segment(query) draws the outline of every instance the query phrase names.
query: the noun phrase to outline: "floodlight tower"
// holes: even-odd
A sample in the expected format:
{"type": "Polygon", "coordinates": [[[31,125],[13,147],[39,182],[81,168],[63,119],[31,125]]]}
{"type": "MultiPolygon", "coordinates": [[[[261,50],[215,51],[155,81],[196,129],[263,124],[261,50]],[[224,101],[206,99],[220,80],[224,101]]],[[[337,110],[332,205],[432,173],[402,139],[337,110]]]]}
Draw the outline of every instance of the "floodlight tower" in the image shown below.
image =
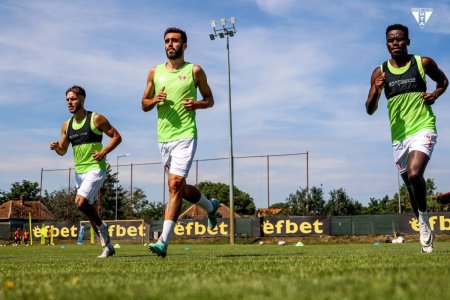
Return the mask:
{"type": "Polygon", "coordinates": [[[221,28],[216,28],[216,21],[214,20],[211,21],[211,26],[214,32],[209,35],[211,40],[215,40],[216,37],[220,37],[221,39],[226,37],[227,59],[228,81],[228,102],[229,124],[229,151],[230,185],[230,197],[229,201],[230,215],[230,244],[234,244],[234,237],[235,233],[234,226],[234,168],[233,145],[232,126],[232,117],[231,94],[231,89],[230,66],[230,59],[229,38],[234,36],[236,34],[235,23],[235,17],[230,17],[229,21],[224,18],[220,19],[220,24],[221,28]]]}

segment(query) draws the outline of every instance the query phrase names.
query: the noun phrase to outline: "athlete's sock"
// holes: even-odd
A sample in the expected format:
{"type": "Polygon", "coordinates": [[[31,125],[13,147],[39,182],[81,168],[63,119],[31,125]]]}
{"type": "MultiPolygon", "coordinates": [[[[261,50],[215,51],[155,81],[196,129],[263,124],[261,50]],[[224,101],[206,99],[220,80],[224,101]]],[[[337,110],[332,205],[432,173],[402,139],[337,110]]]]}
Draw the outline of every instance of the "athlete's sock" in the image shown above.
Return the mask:
{"type": "Polygon", "coordinates": [[[196,204],[205,209],[207,213],[211,213],[214,209],[214,207],[211,201],[208,199],[202,194],[199,200],[196,204]]]}
{"type": "Polygon", "coordinates": [[[418,221],[421,222],[422,222],[428,225],[429,227],[429,220],[428,213],[427,211],[423,212],[422,212],[419,210],[418,209],[419,214],[418,221]]]}
{"type": "Polygon", "coordinates": [[[173,229],[175,226],[176,224],[177,223],[171,220],[165,220],[163,223],[163,229],[162,234],[158,240],[166,245],[166,247],[168,246],[173,229]]]}

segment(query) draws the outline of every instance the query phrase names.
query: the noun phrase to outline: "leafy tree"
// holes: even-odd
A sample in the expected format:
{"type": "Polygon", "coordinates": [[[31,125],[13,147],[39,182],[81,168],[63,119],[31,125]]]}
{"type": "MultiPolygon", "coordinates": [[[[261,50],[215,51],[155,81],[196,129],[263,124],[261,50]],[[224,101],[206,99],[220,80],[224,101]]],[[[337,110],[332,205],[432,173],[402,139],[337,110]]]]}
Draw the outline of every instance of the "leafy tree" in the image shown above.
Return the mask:
{"type": "Polygon", "coordinates": [[[351,199],[346,193],[344,189],[340,188],[341,189],[334,190],[330,192],[330,198],[325,206],[325,210],[329,216],[355,215],[362,213],[362,208],[363,208],[362,204],[358,202],[351,199]]]}
{"type": "MultiPolygon", "coordinates": [[[[208,181],[204,181],[197,184],[197,188],[209,199],[214,198],[218,199],[220,202],[225,204],[229,206],[229,185],[222,183],[213,183],[208,181]]],[[[255,215],[255,206],[253,198],[249,194],[244,192],[240,190],[235,186],[233,189],[234,198],[234,202],[235,212],[239,214],[246,215],[255,215]]]]}
{"type": "MultiPolygon", "coordinates": [[[[436,195],[436,187],[433,179],[428,178],[425,180],[426,186],[426,196],[428,200],[428,211],[439,211],[442,207],[436,202],[434,206],[433,201],[430,201],[431,198],[436,195]]],[[[408,190],[405,184],[402,184],[400,188],[400,207],[402,213],[413,213],[412,207],[410,203],[408,190]]],[[[398,213],[399,199],[399,195],[397,192],[392,199],[389,204],[390,210],[389,208],[389,213],[398,213]]]]}
{"type": "Polygon", "coordinates": [[[76,193],[76,189],[72,190],[69,196],[67,194],[67,190],[63,189],[49,193],[45,190],[44,196],[42,200],[43,204],[52,212],[58,222],[59,221],[78,222],[86,218],[78,209],[75,204],[74,201],[76,193]]]}
{"type": "Polygon", "coordinates": [[[137,187],[133,191],[132,203],[130,203],[131,198],[128,190],[128,195],[126,200],[124,203],[127,208],[128,206],[128,218],[133,219],[137,218],[144,219],[147,221],[154,220],[158,220],[163,219],[164,211],[164,205],[160,202],[150,202],[144,192],[141,188],[137,187]]]}
{"type": "Polygon", "coordinates": [[[290,215],[297,216],[307,215],[308,214],[307,201],[307,190],[302,188],[298,188],[294,193],[292,193],[287,197],[286,201],[288,208],[289,206],[290,215]]]}
{"type": "Polygon", "coordinates": [[[138,217],[143,219],[148,222],[148,221],[153,220],[162,220],[164,215],[165,207],[162,202],[149,202],[145,207],[144,206],[140,212],[139,211],[138,217]]]}
{"type": "Polygon", "coordinates": [[[371,198],[369,204],[368,202],[368,206],[363,209],[364,214],[379,215],[388,213],[388,208],[389,198],[387,195],[381,199],[379,199],[371,198]]]}
{"type": "Polygon", "coordinates": [[[23,180],[22,183],[16,182],[13,183],[9,192],[3,192],[1,197],[0,202],[1,203],[11,200],[15,200],[20,199],[20,196],[24,196],[28,200],[38,200],[40,195],[39,183],[26,180],[23,180]]]}
{"type": "MultiPolygon", "coordinates": [[[[118,182],[117,177],[117,173],[112,173],[112,167],[107,163],[106,178],[100,191],[100,205],[101,209],[99,214],[101,218],[107,220],[111,220],[115,219],[116,207],[116,191],[117,193],[117,219],[124,219],[128,217],[126,216],[127,210],[127,197],[127,193],[129,194],[118,182]]],[[[129,214],[129,205],[128,207],[128,216],[129,214]]]]}
{"type": "Polygon", "coordinates": [[[295,193],[290,194],[286,199],[286,203],[290,211],[290,215],[298,216],[307,215],[321,215],[324,213],[325,201],[323,198],[323,192],[322,188],[312,187],[309,194],[309,200],[308,198],[308,194],[306,189],[301,188],[297,189],[295,193]]]}
{"type": "Polygon", "coordinates": [[[320,186],[320,188],[313,186],[310,191],[310,197],[309,206],[310,204],[309,210],[310,214],[317,215],[324,215],[325,213],[325,208],[326,202],[323,197],[323,190],[320,186]]]}

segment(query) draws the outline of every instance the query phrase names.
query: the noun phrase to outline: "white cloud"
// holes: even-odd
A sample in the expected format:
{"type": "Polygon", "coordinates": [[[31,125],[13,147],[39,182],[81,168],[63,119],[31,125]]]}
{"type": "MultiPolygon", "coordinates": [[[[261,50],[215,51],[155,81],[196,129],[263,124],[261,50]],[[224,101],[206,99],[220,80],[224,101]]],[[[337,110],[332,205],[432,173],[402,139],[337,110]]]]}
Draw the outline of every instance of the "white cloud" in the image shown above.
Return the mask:
{"type": "MultiPolygon", "coordinates": [[[[171,23],[186,27],[190,39],[186,59],[201,64],[206,71],[216,99],[215,108],[197,112],[200,140],[196,159],[228,157],[228,95],[225,40],[209,41],[208,21],[216,16],[208,14],[217,10],[217,3],[207,2],[201,10],[190,4],[179,4],[184,15],[156,13],[172,8],[168,3],[151,5],[145,1],[124,6],[120,1],[75,2],[43,1],[12,1],[0,4],[0,108],[0,139],[7,142],[0,147],[1,166],[0,189],[7,189],[12,182],[30,176],[39,182],[40,168],[66,168],[72,165],[71,155],[61,158],[48,150],[48,142],[58,138],[62,121],[69,116],[64,104],[63,93],[68,86],[75,83],[83,85],[88,93],[87,108],[103,113],[122,134],[124,142],[109,156],[113,165],[117,154],[131,153],[126,163],[160,162],[156,142],[156,112],[144,113],[140,110],[140,101],[149,67],[165,60],[161,32],[171,23]]],[[[246,18],[237,19],[238,32],[230,41],[234,139],[235,155],[263,155],[310,151],[310,186],[323,184],[325,192],[343,186],[352,198],[364,202],[370,198],[395,194],[397,182],[389,141],[389,130],[384,97],[380,101],[379,111],[371,117],[365,113],[364,102],[368,91],[370,74],[388,55],[384,46],[384,27],[395,19],[415,24],[410,11],[399,5],[375,2],[344,1],[332,6],[326,1],[253,1],[261,9],[246,18]]],[[[439,14],[448,14],[448,5],[439,5],[426,28],[419,34],[414,50],[428,50],[446,73],[450,74],[450,62],[445,51],[448,41],[445,21],[439,14]]],[[[304,160],[273,160],[271,198],[282,199],[305,183],[304,160]]],[[[444,190],[448,174],[442,166],[450,162],[445,154],[450,146],[447,95],[435,105],[440,135],[435,153],[426,174],[436,178],[437,186],[444,190]]],[[[265,165],[263,161],[239,162],[236,185],[254,195],[258,208],[265,205],[265,165]]],[[[134,181],[146,190],[150,199],[159,199],[162,192],[160,166],[136,167],[134,181]]],[[[226,161],[201,164],[200,180],[228,182],[228,165],[226,161]]],[[[67,180],[48,173],[46,185],[63,186],[67,180]]],[[[238,16],[246,10],[249,1],[236,1],[234,15],[238,16]]],[[[121,174],[125,181],[129,174],[125,167],[121,174]]],[[[189,182],[196,179],[192,171],[189,182]]]]}

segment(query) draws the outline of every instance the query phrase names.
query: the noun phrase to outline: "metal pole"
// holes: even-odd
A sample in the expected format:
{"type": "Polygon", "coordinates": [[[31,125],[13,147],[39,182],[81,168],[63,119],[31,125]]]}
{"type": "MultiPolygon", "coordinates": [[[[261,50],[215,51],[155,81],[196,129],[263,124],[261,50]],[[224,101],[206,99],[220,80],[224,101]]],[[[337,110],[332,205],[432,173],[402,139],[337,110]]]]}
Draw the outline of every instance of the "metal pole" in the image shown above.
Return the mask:
{"type": "Polygon", "coordinates": [[[233,146],[232,125],[232,116],[231,93],[231,87],[230,64],[230,58],[229,39],[229,35],[226,36],[227,42],[227,52],[228,74],[228,91],[229,99],[228,103],[229,113],[229,144],[230,150],[229,148],[230,154],[229,152],[230,160],[230,197],[229,201],[230,207],[230,244],[235,244],[234,237],[235,233],[234,214],[234,169],[233,146]]]}
{"type": "Polygon", "coordinates": [[[398,213],[401,214],[401,192],[400,177],[399,173],[397,173],[398,175],[398,213]]]}
{"type": "Polygon", "coordinates": [[[116,173],[116,187],[115,204],[115,220],[119,219],[118,218],[118,191],[119,173],[119,156],[117,156],[116,173]]]}
{"type": "Polygon", "coordinates": [[[267,208],[271,207],[270,206],[270,177],[269,173],[270,169],[269,168],[269,163],[270,157],[268,154],[266,157],[266,165],[267,183],[267,208]]]}
{"type": "Polygon", "coordinates": [[[130,169],[130,174],[131,172],[130,179],[130,198],[131,214],[130,216],[132,219],[133,215],[133,165],[131,162],[130,169]]]}
{"type": "Polygon", "coordinates": [[[115,220],[119,219],[118,218],[118,192],[119,174],[119,158],[124,157],[131,155],[128,153],[123,155],[119,155],[117,156],[116,173],[116,196],[115,203],[116,201],[115,214],[115,220]]]}
{"type": "Polygon", "coordinates": [[[309,184],[309,153],[307,150],[306,155],[306,182],[307,200],[307,214],[309,214],[310,208],[310,201],[309,184]]]}
{"type": "Polygon", "coordinates": [[[40,197],[38,198],[42,199],[42,191],[43,175],[43,168],[41,168],[40,181],[40,197]]]}
{"type": "Polygon", "coordinates": [[[41,219],[41,214],[42,198],[42,190],[43,174],[43,168],[41,168],[41,175],[40,186],[41,184],[40,195],[38,209],[38,217],[40,221],[41,219]]]}
{"type": "Polygon", "coordinates": [[[162,199],[163,207],[163,211],[162,213],[163,219],[164,221],[165,211],[165,199],[166,195],[165,197],[166,187],[166,175],[165,168],[163,168],[163,195],[162,199]]]}
{"type": "Polygon", "coordinates": [[[196,160],[196,185],[198,185],[198,160],[196,160]]]}
{"type": "Polygon", "coordinates": [[[67,198],[67,220],[69,223],[70,219],[70,208],[71,192],[70,194],[71,186],[71,167],[69,167],[68,185],[67,198]]]}

